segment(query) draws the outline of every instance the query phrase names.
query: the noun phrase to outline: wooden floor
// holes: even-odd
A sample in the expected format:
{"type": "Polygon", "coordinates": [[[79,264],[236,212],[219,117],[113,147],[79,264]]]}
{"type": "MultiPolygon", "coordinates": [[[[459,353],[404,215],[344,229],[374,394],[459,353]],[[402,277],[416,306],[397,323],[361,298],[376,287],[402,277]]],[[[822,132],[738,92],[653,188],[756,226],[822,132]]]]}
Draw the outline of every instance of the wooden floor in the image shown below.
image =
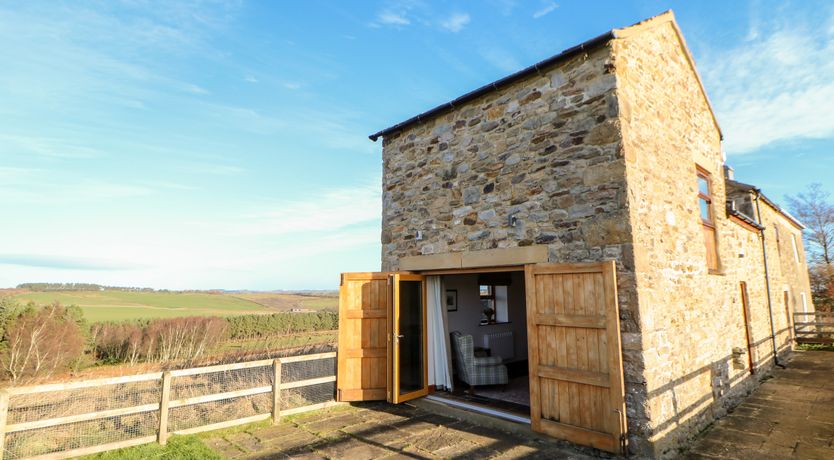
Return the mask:
{"type": "Polygon", "coordinates": [[[786,369],[775,369],[772,379],[766,381],[744,402],[731,413],[721,419],[693,446],[685,457],[689,459],[736,459],[741,460],[794,459],[834,459],[834,351],[801,351],[795,352],[786,369]]]}

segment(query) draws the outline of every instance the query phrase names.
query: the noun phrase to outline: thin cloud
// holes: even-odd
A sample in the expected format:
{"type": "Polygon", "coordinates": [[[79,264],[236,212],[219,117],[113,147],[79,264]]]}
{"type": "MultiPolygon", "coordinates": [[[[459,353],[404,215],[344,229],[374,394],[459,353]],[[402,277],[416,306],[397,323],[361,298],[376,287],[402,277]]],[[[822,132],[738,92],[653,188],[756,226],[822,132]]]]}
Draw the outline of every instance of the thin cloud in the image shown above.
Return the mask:
{"type": "Polygon", "coordinates": [[[224,176],[242,174],[246,169],[233,165],[214,163],[195,163],[197,162],[184,165],[180,168],[181,171],[193,174],[204,175],[219,175],[224,176]]]}
{"type": "Polygon", "coordinates": [[[316,193],[303,200],[292,200],[267,206],[258,211],[235,217],[233,221],[223,224],[211,223],[212,228],[230,236],[250,236],[263,235],[276,236],[292,234],[303,234],[340,231],[354,226],[379,221],[381,214],[381,198],[378,183],[373,185],[339,188],[316,193]]]}
{"type": "Polygon", "coordinates": [[[36,254],[0,254],[0,264],[5,265],[12,265],[67,270],[129,270],[147,268],[146,265],[123,261],[82,257],[46,255],[36,254]]]}
{"type": "Polygon", "coordinates": [[[287,89],[292,90],[296,90],[301,89],[303,85],[301,83],[293,82],[284,82],[282,86],[287,89]]]}
{"type": "Polygon", "coordinates": [[[32,154],[45,157],[72,159],[87,159],[101,157],[103,153],[91,147],[77,143],[67,139],[51,137],[39,137],[22,135],[4,134],[0,134],[0,140],[12,145],[6,149],[11,153],[26,154],[32,154]]]}
{"type": "Polygon", "coordinates": [[[534,19],[538,19],[547,15],[557,9],[559,5],[554,2],[550,2],[542,8],[534,12],[532,16],[534,19]]]}
{"type": "Polygon", "coordinates": [[[492,65],[501,70],[507,72],[513,72],[518,70],[522,67],[518,60],[508,51],[498,46],[491,46],[480,49],[479,53],[482,58],[492,65]]]}
{"type": "Polygon", "coordinates": [[[445,29],[451,32],[456,33],[460,31],[470,22],[470,18],[469,14],[465,13],[454,13],[440,22],[440,26],[445,29]]]}
{"type": "Polygon", "coordinates": [[[406,14],[391,12],[393,11],[382,11],[377,16],[378,22],[385,25],[402,26],[410,25],[411,21],[404,15],[406,14]]]}
{"type": "MultiPolygon", "coordinates": [[[[757,33],[748,35],[744,44],[726,51],[707,53],[700,63],[707,87],[714,101],[717,115],[725,134],[724,148],[730,154],[744,154],[774,143],[834,137],[834,105],[823,102],[834,100],[834,81],[830,77],[834,72],[834,35],[814,33],[814,24],[781,18],[785,23],[756,25],[757,33]]],[[[834,20],[833,14],[828,20],[834,20]]]]}

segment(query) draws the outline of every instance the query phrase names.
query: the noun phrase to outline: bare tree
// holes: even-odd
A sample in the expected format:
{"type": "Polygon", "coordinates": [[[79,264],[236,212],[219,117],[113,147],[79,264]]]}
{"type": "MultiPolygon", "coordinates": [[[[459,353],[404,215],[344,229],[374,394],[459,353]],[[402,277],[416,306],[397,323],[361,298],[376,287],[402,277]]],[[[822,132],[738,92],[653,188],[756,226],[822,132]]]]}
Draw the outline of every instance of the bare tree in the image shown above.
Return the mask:
{"type": "Polygon", "coordinates": [[[807,231],[803,235],[808,244],[809,253],[815,262],[821,262],[829,266],[834,262],[834,205],[831,201],[830,193],[823,190],[821,184],[815,183],[808,186],[807,190],[795,196],[786,196],[792,213],[807,226],[807,231]]]}

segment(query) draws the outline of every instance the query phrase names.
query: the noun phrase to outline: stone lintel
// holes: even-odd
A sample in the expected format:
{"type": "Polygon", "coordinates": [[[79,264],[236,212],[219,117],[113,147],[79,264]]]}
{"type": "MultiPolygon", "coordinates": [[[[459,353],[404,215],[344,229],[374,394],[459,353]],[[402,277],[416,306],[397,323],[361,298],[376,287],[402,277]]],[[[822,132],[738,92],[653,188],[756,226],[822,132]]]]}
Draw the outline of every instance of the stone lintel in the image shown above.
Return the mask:
{"type": "Polygon", "coordinates": [[[533,245],[524,247],[491,249],[476,251],[403,257],[399,261],[399,269],[411,271],[449,269],[459,269],[487,267],[515,266],[536,263],[543,263],[548,262],[548,247],[544,245],[533,245]]]}

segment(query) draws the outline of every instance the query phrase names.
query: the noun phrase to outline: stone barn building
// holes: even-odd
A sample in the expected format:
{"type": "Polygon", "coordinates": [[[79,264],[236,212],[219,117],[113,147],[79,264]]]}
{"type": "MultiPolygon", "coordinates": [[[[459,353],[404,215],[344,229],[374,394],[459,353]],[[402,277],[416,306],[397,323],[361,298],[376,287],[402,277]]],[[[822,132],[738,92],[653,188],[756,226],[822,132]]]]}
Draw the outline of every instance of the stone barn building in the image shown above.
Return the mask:
{"type": "Polygon", "coordinates": [[[791,312],[813,310],[801,234],[803,225],[752,186],[735,181],[722,153],[720,128],[673,13],[668,12],[632,26],[611,31],[369,137],[383,140],[382,273],[344,273],[341,282],[338,399],[345,401],[380,399],[395,402],[423,398],[530,424],[533,430],[612,452],[655,458],[674,457],[701,430],[736,404],[791,347],[791,312]]]}

